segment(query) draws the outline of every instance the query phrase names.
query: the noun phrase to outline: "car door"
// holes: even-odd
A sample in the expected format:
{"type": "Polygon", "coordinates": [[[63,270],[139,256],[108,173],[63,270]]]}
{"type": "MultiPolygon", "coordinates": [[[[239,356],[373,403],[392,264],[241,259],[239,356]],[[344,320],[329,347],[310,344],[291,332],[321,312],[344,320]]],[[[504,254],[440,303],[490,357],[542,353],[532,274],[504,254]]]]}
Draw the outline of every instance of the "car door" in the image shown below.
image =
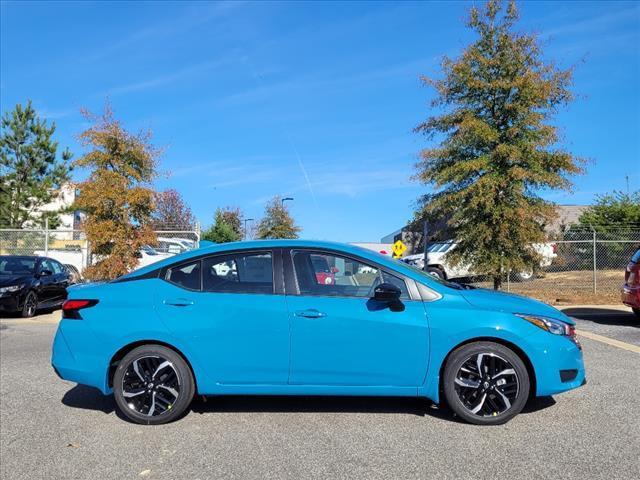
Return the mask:
{"type": "Polygon", "coordinates": [[[218,384],[286,384],[289,370],[289,325],[282,281],[276,282],[276,278],[282,278],[281,268],[274,268],[274,264],[281,265],[279,252],[272,250],[259,251],[243,251],[206,257],[167,268],[161,273],[162,281],[156,292],[157,310],[170,331],[188,345],[211,380],[218,384]]]}
{"type": "Polygon", "coordinates": [[[300,249],[287,252],[285,258],[287,297],[291,327],[291,351],[290,384],[340,386],[417,386],[423,383],[428,365],[429,340],[427,319],[422,301],[411,299],[405,278],[356,258],[334,252],[300,249]],[[402,290],[401,310],[371,299],[375,286],[384,283],[392,283],[402,290]]]}
{"type": "Polygon", "coordinates": [[[40,261],[38,269],[38,276],[39,288],[37,289],[38,301],[40,303],[51,303],[55,299],[57,292],[55,283],[54,268],[49,258],[45,258],[40,261]]]}
{"type": "Polygon", "coordinates": [[[66,289],[69,285],[70,275],[62,264],[55,260],[50,259],[49,262],[53,270],[53,278],[52,287],[53,289],[52,300],[59,302],[67,298],[67,293],[66,289]]]}

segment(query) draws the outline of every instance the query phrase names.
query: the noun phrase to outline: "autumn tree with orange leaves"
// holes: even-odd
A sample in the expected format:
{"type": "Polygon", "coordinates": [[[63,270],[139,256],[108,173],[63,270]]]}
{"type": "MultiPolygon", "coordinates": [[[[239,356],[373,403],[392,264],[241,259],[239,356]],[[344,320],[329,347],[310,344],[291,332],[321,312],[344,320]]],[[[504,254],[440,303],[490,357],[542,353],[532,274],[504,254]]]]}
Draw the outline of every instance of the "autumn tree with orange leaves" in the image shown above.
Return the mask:
{"type": "Polygon", "coordinates": [[[142,131],[136,134],[128,133],[114,115],[108,103],[101,115],[94,115],[87,111],[82,112],[84,117],[94,124],[79,135],[80,143],[90,150],[73,164],[91,171],[88,179],[79,185],[79,194],[73,207],[86,213],[84,227],[95,262],[86,268],[84,274],[89,279],[112,279],[122,275],[135,268],[138,262],[138,253],[143,246],[156,244],[156,237],[149,222],[154,208],[154,192],[150,187],[150,183],[156,175],[157,160],[161,152],[150,143],[151,131],[142,131]]]}

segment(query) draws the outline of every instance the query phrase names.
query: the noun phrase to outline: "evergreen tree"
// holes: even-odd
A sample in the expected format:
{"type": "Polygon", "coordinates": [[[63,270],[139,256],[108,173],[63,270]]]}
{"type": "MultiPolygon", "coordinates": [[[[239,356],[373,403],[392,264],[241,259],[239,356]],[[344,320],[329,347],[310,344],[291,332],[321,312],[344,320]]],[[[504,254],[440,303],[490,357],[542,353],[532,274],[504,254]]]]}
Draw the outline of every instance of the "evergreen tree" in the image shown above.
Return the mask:
{"type": "Polygon", "coordinates": [[[223,209],[217,209],[214,223],[209,229],[202,233],[202,239],[218,243],[224,243],[238,241],[242,240],[243,236],[241,225],[241,213],[239,209],[227,208],[223,209]]]}
{"type": "Polygon", "coordinates": [[[91,279],[111,279],[123,275],[138,265],[138,254],[142,247],[155,244],[156,240],[150,221],[154,206],[154,191],[148,186],[156,174],[157,158],[160,152],[150,144],[151,132],[132,134],[126,131],[114,117],[108,104],[103,114],[97,117],[83,111],[88,120],[93,121],[93,125],[79,135],[82,146],[90,147],[89,151],[76,161],[75,165],[92,170],[87,180],[79,185],[80,193],[74,206],[87,214],[84,227],[91,250],[98,262],[85,269],[85,276],[91,279]]]}
{"type": "Polygon", "coordinates": [[[494,288],[500,288],[503,266],[517,272],[538,264],[539,258],[532,245],[545,240],[544,226],[555,214],[554,205],[538,196],[541,190],[569,189],[571,176],[581,172],[581,161],[559,146],[557,129],[550,121],[557,109],[571,101],[572,70],[560,70],[545,61],[535,36],[521,33],[515,27],[518,16],[515,3],[511,1],[506,8],[498,0],[490,0],[482,10],[471,8],[468,25],[478,37],[455,61],[445,57],[442,62],[443,77],[439,79],[424,79],[425,83],[435,88],[437,95],[431,106],[438,112],[416,127],[416,131],[440,142],[437,146],[422,151],[415,178],[434,188],[434,193],[422,197],[417,218],[446,218],[451,232],[458,244],[448,257],[450,262],[470,264],[476,273],[488,274],[493,277],[494,288]]]}
{"type": "Polygon", "coordinates": [[[55,124],[48,125],[46,120],[40,119],[29,100],[24,107],[19,103],[11,113],[7,112],[3,115],[1,122],[0,147],[0,226],[7,228],[24,228],[30,226],[44,225],[45,219],[49,219],[49,225],[55,228],[59,222],[59,212],[42,212],[40,208],[58,198],[63,184],[69,180],[70,169],[68,163],[72,155],[66,148],[62,153],[61,160],[57,160],[58,143],[52,140],[56,128],[55,124]]]}
{"type": "Polygon", "coordinates": [[[256,237],[260,239],[291,239],[298,238],[301,228],[296,225],[288,210],[283,204],[280,197],[276,195],[266,206],[265,211],[265,215],[258,224],[256,237]]]}
{"type": "Polygon", "coordinates": [[[617,230],[622,227],[640,229],[640,191],[629,193],[624,193],[619,191],[615,191],[610,194],[602,195],[597,196],[596,202],[585,211],[582,214],[579,219],[580,224],[592,227],[601,232],[604,232],[611,229],[617,230]]]}

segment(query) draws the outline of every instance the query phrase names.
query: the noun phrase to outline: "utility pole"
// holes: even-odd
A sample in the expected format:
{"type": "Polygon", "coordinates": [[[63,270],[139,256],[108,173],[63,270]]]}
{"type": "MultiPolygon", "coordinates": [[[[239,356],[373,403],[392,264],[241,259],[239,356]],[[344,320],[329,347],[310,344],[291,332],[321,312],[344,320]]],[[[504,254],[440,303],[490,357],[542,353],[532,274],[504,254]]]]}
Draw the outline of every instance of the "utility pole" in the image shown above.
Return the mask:
{"type": "Polygon", "coordinates": [[[428,263],[428,221],[424,219],[423,230],[423,241],[424,251],[423,270],[426,270],[428,263]]]}
{"type": "Polygon", "coordinates": [[[245,218],[244,221],[244,240],[247,240],[248,235],[247,226],[247,222],[251,221],[255,221],[254,220],[253,218],[245,218]]]}
{"type": "Polygon", "coordinates": [[[626,184],[627,195],[629,195],[629,175],[628,175],[625,176],[626,184]]]}

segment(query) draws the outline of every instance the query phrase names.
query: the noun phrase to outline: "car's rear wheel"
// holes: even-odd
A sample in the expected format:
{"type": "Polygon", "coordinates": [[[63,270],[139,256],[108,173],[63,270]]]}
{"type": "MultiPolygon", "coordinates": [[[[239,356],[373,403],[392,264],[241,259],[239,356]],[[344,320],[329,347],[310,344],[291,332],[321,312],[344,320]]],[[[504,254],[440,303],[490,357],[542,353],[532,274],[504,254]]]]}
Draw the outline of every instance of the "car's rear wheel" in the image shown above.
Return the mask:
{"type": "Polygon", "coordinates": [[[492,342],[474,342],[460,347],[451,354],[446,364],[443,378],[445,398],[450,408],[460,417],[470,423],[481,425],[492,425],[503,424],[519,413],[526,404],[530,389],[530,379],[525,365],[517,354],[505,346],[492,342]]]}
{"type": "Polygon", "coordinates": [[[176,352],[166,347],[158,345],[143,345],[129,352],[119,363],[113,377],[114,394],[117,405],[122,413],[134,422],[147,425],[167,423],[180,417],[190,405],[195,391],[194,379],[190,369],[185,360],[176,352]]]}
{"type": "Polygon", "coordinates": [[[24,318],[29,318],[34,316],[37,310],[38,299],[36,293],[32,291],[28,292],[24,302],[23,308],[20,315],[24,318]]]}

